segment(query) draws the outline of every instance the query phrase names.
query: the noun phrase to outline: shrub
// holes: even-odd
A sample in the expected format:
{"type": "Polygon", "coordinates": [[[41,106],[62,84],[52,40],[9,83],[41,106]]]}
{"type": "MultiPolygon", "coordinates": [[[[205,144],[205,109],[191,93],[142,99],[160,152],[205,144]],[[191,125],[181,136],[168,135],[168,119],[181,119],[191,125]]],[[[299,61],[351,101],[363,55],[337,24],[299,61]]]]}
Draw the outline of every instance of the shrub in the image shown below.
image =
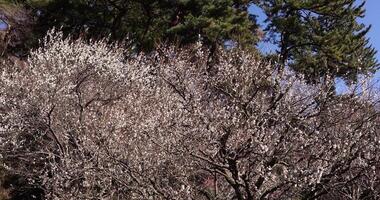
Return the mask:
{"type": "Polygon", "coordinates": [[[313,199],[379,198],[379,149],[378,112],[375,108],[376,102],[367,95],[360,95],[367,87],[340,95],[332,93],[333,81],[326,80],[320,84],[310,86],[289,70],[278,70],[270,64],[260,61],[253,55],[240,50],[223,51],[214,67],[217,71],[209,74],[208,53],[195,44],[184,49],[160,48],[148,55],[125,53],[120,46],[102,41],[87,42],[80,40],[62,39],[61,33],[52,31],[45,39],[41,48],[32,51],[26,68],[20,69],[16,66],[2,69],[0,84],[0,106],[1,156],[5,167],[28,180],[28,184],[43,189],[46,199],[313,199]]]}

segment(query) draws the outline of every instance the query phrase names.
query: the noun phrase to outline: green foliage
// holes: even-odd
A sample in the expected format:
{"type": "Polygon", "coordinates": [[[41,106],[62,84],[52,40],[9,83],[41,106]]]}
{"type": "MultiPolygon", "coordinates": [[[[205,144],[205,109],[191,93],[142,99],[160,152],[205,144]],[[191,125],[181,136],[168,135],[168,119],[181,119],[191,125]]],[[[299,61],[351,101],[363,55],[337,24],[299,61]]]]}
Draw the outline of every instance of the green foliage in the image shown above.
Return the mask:
{"type": "Polygon", "coordinates": [[[379,67],[375,57],[376,51],[370,45],[366,35],[370,28],[356,21],[364,15],[363,4],[358,0],[338,0],[334,1],[322,0],[162,0],[104,0],[98,1],[84,0],[8,0],[4,2],[12,2],[23,3],[35,13],[39,13],[39,22],[34,28],[34,35],[41,38],[52,26],[61,27],[64,32],[79,36],[85,35],[94,38],[110,37],[114,40],[123,40],[128,38],[135,50],[151,51],[159,44],[167,42],[183,45],[195,42],[201,39],[205,45],[211,46],[211,54],[217,46],[229,41],[240,46],[249,47],[255,51],[255,46],[263,37],[258,26],[254,15],[247,12],[247,8],[253,4],[262,8],[268,17],[265,31],[279,48],[278,54],[281,58],[281,64],[288,66],[305,75],[312,82],[318,81],[322,77],[329,75],[343,78],[349,81],[355,81],[358,74],[367,73],[372,73],[379,67]]]}
{"type": "Polygon", "coordinates": [[[100,36],[110,35],[114,39],[124,39],[126,36],[133,40],[138,49],[146,50],[150,50],[158,44],[166,41],[177,42],[184,44],[195,42],[200,36],[208,44],[218,44],[222,43],[226,40],[232,40],[245,45],[254,45],[258,40],[254,33],[256,29],[255,18],[247,13],[248,1],[230,0],[215,0],[211,1],[195,0],[146,0],[142,1],[138,0],[130,0],[124,1],[112,0],[98,1],[78,0],[74,1],[60,0],[55,0],[38,8],[44,10],[44,14],[40,19],[40,24],[43,26],[42,30],[46,30],[54,26],[62,27],[66,32],[77,33],[86,31],[93,36],[100,36]]]}
{"type": "Polygon", "coordinates": [[[252,44],[257,42],[257,38],[253,33],[257,27],[254,24],[255,20],[246,11],[246,7],[238,7],[233,5],[245,5],[242,3],[237,3],[232,0],[216,1],[204,1],[200,0],[194,1],[187,1],[183,0],[178,2],[179,9],[178,14],[179,22],[169,29],[169,34],[177,35],[180,39],[182,41],[192,42],[198,39],[198,35],[205,37],[206,41],[213,43],[217,43],[227,39],[230,40],[237,41],[241,44],[252,44]]]}
{"type": "Polygon", "coordinates": [[[269,26],[267,27],[267,31],[272,34],[272,38],[279,47],[283,63],[288,64],[294,69],[306,75],[309,80],[313,81],[328,74],[331,75],[345,78],[347,80],[355,80],[357,75],[361,73],[374,72],[377,68],[378,64],[375,58],[376,51],[370,46],[367,38],[365,37],[370,28],[357,21],[360,18],[364,16],[364,3],[357,5],[359,1],[351,0],[338,0],[334,1],[320,0],[264,0],[266,1],[259,0],[255,2],[263,8],[268,17],[269,26]]]}

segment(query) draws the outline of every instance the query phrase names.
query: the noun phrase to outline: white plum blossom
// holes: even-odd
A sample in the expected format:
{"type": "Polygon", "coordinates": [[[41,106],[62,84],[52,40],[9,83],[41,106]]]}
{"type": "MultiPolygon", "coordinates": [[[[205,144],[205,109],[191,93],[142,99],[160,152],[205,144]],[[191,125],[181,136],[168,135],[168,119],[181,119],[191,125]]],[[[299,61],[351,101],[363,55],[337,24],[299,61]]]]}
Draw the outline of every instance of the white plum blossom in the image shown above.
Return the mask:
{"type": "Polygon", "coordinates": [[[26,178],[31,186],[42,189],[45,199],[264,199],[334,199],[379,198],[379,125],[377,101],[367,93],[364,97],[354,90],[341,95],[335,94],[333,81],[325,81],[318,84],[310,85],[288,69],[278,69],[268,62],[260,61],[255,54],[238,49],[221,50],[213,67],[217,71],[211,74],[208,51],[199,44],[183,48],[163,47],[148,54],[136,54],[124,50],[122,45],[112,44],[105,40],[97,41],[85,41],[81,39],[63,38],[62,33],[52,30],[45,38],[41,47],[31,52],[26,69],[15,66],[2,67],[0,73],[0,148],[1,162],[13,173],[26,178]]]}

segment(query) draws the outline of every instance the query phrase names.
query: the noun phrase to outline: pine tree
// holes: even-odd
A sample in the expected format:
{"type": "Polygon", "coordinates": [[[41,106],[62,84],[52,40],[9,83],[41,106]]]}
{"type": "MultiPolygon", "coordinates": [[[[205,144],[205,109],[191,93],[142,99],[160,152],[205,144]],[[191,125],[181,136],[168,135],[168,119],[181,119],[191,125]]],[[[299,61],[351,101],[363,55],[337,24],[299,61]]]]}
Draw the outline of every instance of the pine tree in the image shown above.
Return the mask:
{"type": "Polygon", "coordinates": [[[333,1],[327,0],[259,0],[254,2],[263,9],[268,17],[266,20],[269,24],[266,30],[272,35],[271,39],[278,45],[282,63],[291,67],[297,71],[303,73],[311,81],[315,81],[326,75],[331,75],[337,77],[342,77],[348,80],[355,80],[358,74],[370,72],[374,72],[377,68],[378,64],[375,58],[376,51],[370,46],[366,35],[370,28],[357,21],[359,18],[364,17],[365,10],[364,9],[365,1],[358,5],[360,2],[353,0],[337,0],[333,1]]]}
{"type": "Polygon", "coordinates": [[[253,15],[249,15],[247,9],[250,1],[242,0],[212,0],[208,1],[200,0],[108,0],[100,1],[78,0],[74,1],[60,0],[54,0],[39,8],[44,10],[44,15],[40,19],[41,24],[45,26],[42,30],[46,30],[53,26],[63,27],[66,32],[72,32],[77,33],[83,31],[84,27],[94,36],[102,36],[110,34],[113,39],[120,39],[129,37],[140,50],[150,50],[160,43],[169,41],[184,44],[195,42],[201,37],[208,45],[223,44],[224,41],[231,40],[243,45],[252,46],[259,40],[255,33],[256,29],[256,21],[253,15]]]}
{"type": "Polygon", "coordinates": [[[203,37],[206,42],[215,43],[223,42],[226,40],[231,40],[243,45],[255,44],[258,40],[257,34],[254,34],[257,28],[254,16],[248,14],[247,9],[248,3],[243,1],[223,0],[206,1],[202,0],[181,0],[176,3],[177,11],[177,18],[178,22],[168,30],[169,35],[179,37],[180,41],[191,42],[197,40],[199,35],[203,37]]]}
{"type": "Polygon", "coordinates": [[[101,37],[110,35],[112,39],[120,40],[128,37],[137,51],[149,51],[153,49],[159,44],[167,42],[172,43],[186,44],[194,42],[200,39],[214,51],[218,45],[223,45],[227,41],[241,46],[252,47],[260,41],[261,37],[254,13],[248,13],[248,6],[253,5],[261,7],[267,16],[268,25],[264,30],[269,37],[279,48],[278,53],[281,59],[281,64],[292,68],[298,72],[305,74],[310,82],[319,81],[321,77],[328,75],[335,77],[341,77],[349,81],[355,81],[359,74],[372,73],[379,67],[375,57],[376,52],[369,42],[366,36],[370,28],[357,21],[365,15],[364,4],[359,0],[213,0],[103,0],[99,1],[89,0],[23,0],[32,7],[42,12],[39,25],[35,28],[43,33],[53,26],[60,27],[67,33],[75,34],[86,31],[91,37],[101,37]]]}

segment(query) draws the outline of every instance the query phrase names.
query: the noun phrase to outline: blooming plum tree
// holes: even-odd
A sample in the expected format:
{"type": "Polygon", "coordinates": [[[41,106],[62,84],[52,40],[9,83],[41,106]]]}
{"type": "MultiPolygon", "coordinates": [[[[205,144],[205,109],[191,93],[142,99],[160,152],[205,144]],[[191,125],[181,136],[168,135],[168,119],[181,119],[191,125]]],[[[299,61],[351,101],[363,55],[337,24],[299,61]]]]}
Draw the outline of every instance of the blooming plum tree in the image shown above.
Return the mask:
{"type": "Polygon", "coordinates": [[[120,45],[99,41],[86,42],[82,40],[62,39],[61,33],[52,30],[46,37],[41,47],[31,52],[27,68],[20,69],[15,66],[1,68],[0,89],[0,148],[2,164],[11,172],[25,177],[29,184],[42,190],[46,199],[281,199],[352,199],[379,198],[379,123],[376,99],[360,93],[369,88],[356,89],[341,95],[331,93],[333,81],[326,80],[314,85],[308,85],[298,76],[289,70],[277,70],[274,64],[261,61],[252,54],[239,50],[221,50],[219,62],[215,64],[216,73],[208,74],[207,51],[196,44],[183,49],[163,47],[149,54],[132,54],[124,51],[120,45]]]}

